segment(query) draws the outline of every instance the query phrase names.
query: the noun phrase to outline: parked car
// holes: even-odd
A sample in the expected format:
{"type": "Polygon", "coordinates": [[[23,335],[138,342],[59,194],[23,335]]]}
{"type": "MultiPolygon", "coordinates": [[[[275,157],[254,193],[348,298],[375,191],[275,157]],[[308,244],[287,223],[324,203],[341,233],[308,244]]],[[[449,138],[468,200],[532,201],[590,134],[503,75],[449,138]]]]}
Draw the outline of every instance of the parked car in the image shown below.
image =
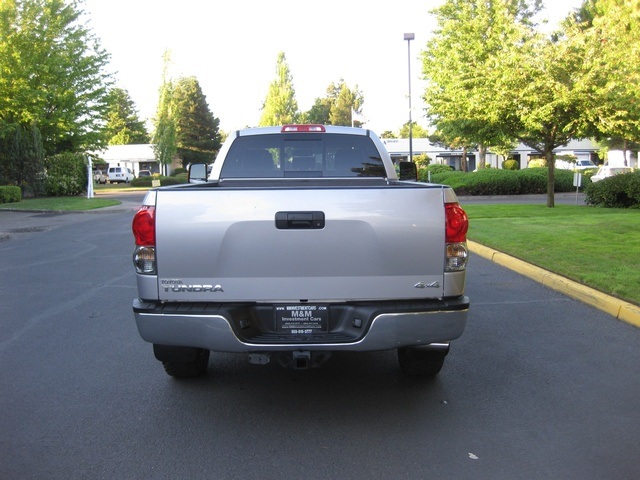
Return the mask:
{"type": "Polygon", "coordinates": [[[591,181],[596,182],[609,177],[620,174],[629,173],[633,171],[633,168],[629,167],[620,167],[604,166],[600,167],[597,173],[591,177],[591,181]]]}
{"type": "Polygon", "coordinates": [[[140,170],[138,175],[139,179],[141,177],[149,177],[152,175],[150,171],[148,170],[140,170]]]}
{"type": "Polygon", "coordinates": [[[104,172],[99,169],[94,171],[94,181],[100,184],[106,184],[108,181],[108,175],[104,172]]]}
{"type": "Polygon", "coordinates": [[[575,169],[579,171],[581,170],[585,170],[592,169],[594,170],[598,168],[591,160],[585,159],[583,160],[577,160],[576,163],[575,169]]]}
{"type": "Polygon", "coordinates": [[[129,168],[121,167],[110,167],[108,171],[108,179],[110,183],[129,183],[134,177],[133,172],[129,168]]]}

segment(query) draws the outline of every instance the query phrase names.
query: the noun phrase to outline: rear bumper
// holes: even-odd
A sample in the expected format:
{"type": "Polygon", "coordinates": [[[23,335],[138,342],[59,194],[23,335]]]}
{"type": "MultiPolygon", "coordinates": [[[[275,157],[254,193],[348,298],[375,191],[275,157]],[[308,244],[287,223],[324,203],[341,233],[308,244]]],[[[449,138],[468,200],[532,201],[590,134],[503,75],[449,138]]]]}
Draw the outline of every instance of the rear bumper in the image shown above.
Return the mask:
{"type": "Polygon", "coordinates": [[[171,305],[147,302],[136,298],[133,303],[133,310],[138,330],[143,340],[155,344],[204,348],[216,352],[261,352],[307,350],[344,351],[376,351],[451,341],[461,336],[466,325],[469,303],[468,296],[452,300],[431,302],[418,306],[414,304],[390,303],[357,307],[356,311],[371,310],[370,316],[361,328],[361,333],[356,337],[326,335],[322,338],[300,339],[290,337],[282,341],[273,336],[271,340],[252,340],[237,333],[239,325],[234,313],[240,308],[236,305],[230,308],[217,304],[171,305]]]}

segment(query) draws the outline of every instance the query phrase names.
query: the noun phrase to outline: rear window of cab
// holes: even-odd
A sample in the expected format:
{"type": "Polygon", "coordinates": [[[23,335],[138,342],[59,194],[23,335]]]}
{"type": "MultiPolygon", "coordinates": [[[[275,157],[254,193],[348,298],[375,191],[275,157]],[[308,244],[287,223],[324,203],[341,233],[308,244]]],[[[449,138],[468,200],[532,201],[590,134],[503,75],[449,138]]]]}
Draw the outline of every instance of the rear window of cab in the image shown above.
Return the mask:
{"type": "Polygon", "coordinates": [[[220,175],[221,179],[240,178],[288,178],[351,177],[386,177],[384,165],[372,140],[365,136],[324,133],[281,133],[238,137],[231,146],[227,155],[220,175]]]}

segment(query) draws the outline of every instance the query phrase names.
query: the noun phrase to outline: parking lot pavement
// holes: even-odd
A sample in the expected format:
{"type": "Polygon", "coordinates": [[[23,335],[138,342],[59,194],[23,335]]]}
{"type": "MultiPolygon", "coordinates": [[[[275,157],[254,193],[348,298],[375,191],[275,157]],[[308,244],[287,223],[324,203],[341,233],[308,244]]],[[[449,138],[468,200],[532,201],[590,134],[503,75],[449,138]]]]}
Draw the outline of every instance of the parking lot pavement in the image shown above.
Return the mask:
{"type": "MultiPolygon", "coordinates": [[[[546,205],[547,199],[547,194],[537,194],[533,195],[506,195],[484,196],[457,196],[462,205],[469,204],[539,204],[546,205]]],[[[554,203],[557,205],[586,205],[584,193],[565,192],[554,194],[554,203]]]]}

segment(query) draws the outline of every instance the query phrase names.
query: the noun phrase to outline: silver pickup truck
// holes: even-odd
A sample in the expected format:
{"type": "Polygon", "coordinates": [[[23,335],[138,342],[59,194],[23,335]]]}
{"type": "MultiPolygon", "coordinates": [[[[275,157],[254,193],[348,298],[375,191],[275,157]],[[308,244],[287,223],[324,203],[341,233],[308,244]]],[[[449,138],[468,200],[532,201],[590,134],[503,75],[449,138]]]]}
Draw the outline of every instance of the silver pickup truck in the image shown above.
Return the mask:
{"type": "Polygon", "coordinates": [[[192,165],[188,184],[149,190],[132,224],[136,247],[133,256],[139,296],[133,302],[133,312],[141,338],[153,344],[154,354],[171,377],[195,377],[207,372],[210,352],[244,352],[252,363],[264,364],[273,359],[299,369],[322,365],[334,351],[378,351],[396,349],[401,370],[408,375],[431,376],[440,372],[451,341],[463,334],[470,300],[464,294],[468,253],[466,243],[468,220],[451,187],[415,182],[415,166],[409,163],[409,180],[400,180],[386,148],[374,133],[366,129],[316,125],[290,125],[237,131],[230,135],[212,166],[192,165]]]}

